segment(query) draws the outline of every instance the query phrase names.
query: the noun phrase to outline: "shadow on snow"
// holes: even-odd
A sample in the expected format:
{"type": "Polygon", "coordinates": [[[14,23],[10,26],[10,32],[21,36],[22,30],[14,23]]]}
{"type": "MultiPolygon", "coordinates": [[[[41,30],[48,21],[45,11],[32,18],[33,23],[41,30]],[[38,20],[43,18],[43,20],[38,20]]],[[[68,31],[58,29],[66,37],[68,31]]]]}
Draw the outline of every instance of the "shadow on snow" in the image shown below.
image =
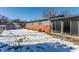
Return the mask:
{"type": "Polygon", "coordinates": [[[59,42],[56,43],[42,43],[29,45],[15,46],[11,46],[7,44],[1,43],[0,44],[0,51],[3,52],[71,52],[69,51],[76,49],[72,47],[70,47],[64,44],[60,44],[59,42]]]}

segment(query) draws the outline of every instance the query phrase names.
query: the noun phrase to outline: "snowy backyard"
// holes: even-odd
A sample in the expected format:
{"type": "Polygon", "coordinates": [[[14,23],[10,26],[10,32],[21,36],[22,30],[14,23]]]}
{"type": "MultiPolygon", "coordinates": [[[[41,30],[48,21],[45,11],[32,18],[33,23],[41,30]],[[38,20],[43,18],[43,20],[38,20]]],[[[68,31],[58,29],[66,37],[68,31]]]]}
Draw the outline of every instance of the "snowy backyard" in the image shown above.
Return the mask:
{"type": "Polygon", "coordinates": [[[0,51],[3,52],[68,52],[75,51],[79,51],[79,46],[75,45],[72,43],[62,40],[54,38],[52,36],[45,34],[47,33],[42,32],[34,31],[23,29],[17,29],[15,30],[4,30],[0,35],[0,51]]]}

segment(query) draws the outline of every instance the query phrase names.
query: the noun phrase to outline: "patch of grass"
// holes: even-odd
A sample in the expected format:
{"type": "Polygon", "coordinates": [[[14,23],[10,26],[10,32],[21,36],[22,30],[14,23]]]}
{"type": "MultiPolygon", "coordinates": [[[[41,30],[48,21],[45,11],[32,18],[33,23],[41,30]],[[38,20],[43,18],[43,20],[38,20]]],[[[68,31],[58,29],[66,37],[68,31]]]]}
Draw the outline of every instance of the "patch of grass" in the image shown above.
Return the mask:
{"type": "Polygon", "coordinates": [[[22,38],[18,40],[20,41],[19,42],[23,43],[21,42],[23,42],[23,38],[22,38]]]}

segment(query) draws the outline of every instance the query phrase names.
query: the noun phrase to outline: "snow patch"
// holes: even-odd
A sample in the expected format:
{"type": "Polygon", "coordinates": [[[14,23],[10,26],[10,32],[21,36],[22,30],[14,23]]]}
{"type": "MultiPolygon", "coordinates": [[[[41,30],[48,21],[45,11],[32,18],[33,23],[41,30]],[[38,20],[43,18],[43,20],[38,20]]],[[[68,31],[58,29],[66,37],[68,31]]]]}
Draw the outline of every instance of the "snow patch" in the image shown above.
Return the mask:
{"type": "Polygon", "coordinates": [[[52,36],[45,34],[47,33],[35,31],[23,29],[17,29],[15,30],[4,30],[0,35],[0,43],[1,41],[0,46],[0,51],[4,51],[11,52],[13,51],[18,52],[27,52],[25,51],[30,52],[64,52],[75,51],[79,51],[79,46],[78,45],[74,45],[74,44],[67,41],[62,40],[55,38],[50,37],[52,36]],[[22,40],[22,42],[20,42],[20,45],[23,47],[18,47],[20,48],[17,47],[16,49],[12,46],[18,46],[18,42],[20,40],[22,40]],[[8,45],[2,48],[1,47],[5,45],[7,44],[8,45]],[[8,48],[13,47],[10,49],[8,48]]]}

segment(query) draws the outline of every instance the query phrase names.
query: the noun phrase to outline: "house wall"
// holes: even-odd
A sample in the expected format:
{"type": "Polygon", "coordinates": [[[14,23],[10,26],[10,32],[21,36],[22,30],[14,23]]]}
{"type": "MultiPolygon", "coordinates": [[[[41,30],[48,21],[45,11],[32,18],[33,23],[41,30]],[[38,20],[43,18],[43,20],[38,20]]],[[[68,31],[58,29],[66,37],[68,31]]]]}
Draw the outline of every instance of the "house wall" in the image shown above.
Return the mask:
{"type": "Polygon", "coordinates": [[[60,33],[64,34],[75,35],[79,35],[79,21],[52,21],[52,22],[51,26],[52,24],[51,31],[52,32],[60,33]]]}
{"type": "Polygon", "coordinates": [[[5,30],[6,29],[6,25],[0,25],[0,30],[5,30]]]}
{"type": "Polygon", "coordinates": [[[71,35],[78,35],[78,21],[71,21],[71,35]]]}
{"type": "Polygon", "coordinates": [[[79,20],[77,24],[78,24],[78,37],[79,35],[79,20]]]}
{"type": "Polygon", "coordinates": [[[38,30],[43,31],[49,33],[50,31],[50,21],[41,21],[37,22],[34,22],[29,24],[28,22],[25,27],[25,28],[31,30],[38,30]]]}
{"type": "Polygon", "coordinates": [[[39,30],[50,33],[54,32],[59,33],[73,35],[78,35],[79,37],[79,22],[76,18],[76,20],[74,19],[69,18],[65,19],[61,20],[63,19],[59,20],[55,20],[47,21],[41,21],[30,23],[29,23],[24,27],[31,30],[39,30]]]}
{"type": "Polygon", "coordinates": [[[6,27],[7,30],[14,29],[16,29],[15,24],[7,24],[6,27]]]}
{"type": "Polygon", "coordinates": [[[61,21],[61,32],[63,35],[63,25],[64,27],[63,23],[65,22],[61,21]]]}
{"type": "Polygon", "coordinates": [[[70,36],[70,21],[66,20],[68,21],[63,21],[63,33],[65,34],[69,34],[70,36]]]}
{"type": "Polygon", "coordinates": [[[61,21],[56,21],[56,32],[61,33],[61,21]]]}
{"type": "Polygon", "coordinates": [[[63,21],[51,21],[51,32],[63,33],[63,21]]]}
{"type": "Polygon", "coordinates": [[[56,21],[51,21],[51,32],[56,32],[56,21]]]}

